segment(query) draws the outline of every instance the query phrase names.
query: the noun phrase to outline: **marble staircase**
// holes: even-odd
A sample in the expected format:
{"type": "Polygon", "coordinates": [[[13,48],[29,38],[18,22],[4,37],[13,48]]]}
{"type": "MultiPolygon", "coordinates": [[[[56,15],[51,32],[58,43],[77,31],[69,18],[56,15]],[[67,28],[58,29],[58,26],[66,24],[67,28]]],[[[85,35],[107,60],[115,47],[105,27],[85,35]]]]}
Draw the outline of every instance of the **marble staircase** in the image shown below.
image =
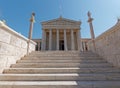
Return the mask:
{"type": "Polygon", "coordinates": [[[112,66],[112,65],[108,63],[103,59],[97,55],[92,53],[93,52],[88,52],[68,51],[41,51],[43,52],[37,51],[36,52],[32,52],[31,54],[27,56],[22,58],[15,63],[17,64],[12,64],[10,68],[6,68],[3,72],[3,74],[0,74],[0,88],[120,88],[120,69],[112,66]]]}

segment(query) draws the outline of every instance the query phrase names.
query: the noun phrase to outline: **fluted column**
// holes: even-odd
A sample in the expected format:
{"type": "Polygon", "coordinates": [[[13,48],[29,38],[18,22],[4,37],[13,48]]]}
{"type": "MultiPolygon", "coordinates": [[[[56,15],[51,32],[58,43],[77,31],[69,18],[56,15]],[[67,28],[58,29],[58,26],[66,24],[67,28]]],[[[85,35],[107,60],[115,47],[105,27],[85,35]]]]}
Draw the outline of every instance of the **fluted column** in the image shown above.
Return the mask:
{"type": "Polygon", "coordinates": [[[67,45],[67,40],[66,33],[66,29],[64,29],[64,48],[66,52],[68,50],[67,45]]]}
{"type": "Polygon", "coordinates": [[[49,32],[49,50],[52,50],[52,29],[50,29],[49,32]]]}
{"type": "Polygon", "coordinates": [[[80,29],[78,29],[77,35],[77,39],[78,51],[80,51],[80,41],[81,43],[80,34],[80,29]]]}
{"type": "Polygon", "coordinates": [[[46,48],[46,34],[44,29],[42,29],[42,39],[41,50],[45,50],[46,48]]]}
{"type": "Polygon", "coordinates": [[[57,29],[56,36],[57,34],[56,40],[56,45],[57,43],[56,47],[56,50],[59,50],[59,29],[57,29]]]}
{"type": "Polygon", "coordinates": [[[79,42],[80,46],[79,44],[80,48],[80,51],[84,51],[82,49],[82,42],[81,33],[81,29],[79,29],[79,42]]]}
{"type": "Polygon", "coordinates": [[[44,50],[46,50],[46,32],[44,32],[44,50]]]}
{"type": "Polygon", "coordinates": [[[74,33],[72,28],[71,31],[71,50],[74,50],[75,49],[74,42],[74,33]]]}

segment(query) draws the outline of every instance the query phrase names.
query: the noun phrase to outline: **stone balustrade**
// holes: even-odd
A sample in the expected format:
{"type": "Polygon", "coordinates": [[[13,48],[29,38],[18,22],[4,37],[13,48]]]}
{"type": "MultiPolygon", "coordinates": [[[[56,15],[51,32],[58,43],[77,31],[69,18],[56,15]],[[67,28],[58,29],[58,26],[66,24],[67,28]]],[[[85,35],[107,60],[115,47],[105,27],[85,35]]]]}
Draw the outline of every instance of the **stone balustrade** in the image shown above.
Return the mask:
{"type": "MultiPolygon", "coordinates": [[[[3,69],[8,67],[12,64],[16,63],[16,59],[17,60],[24,56],[25,54],[26,56],[27,50],[27,41],[29,40],[20,34],[16,32],[12,29],[6,25],[1,20],[0,22],[0,73],[1,73],[3,69]]],[[[35,50],[35,47],[36,43],[32,41],[30,41],[30,50],[29,50],[30,52],[35,50]]]]}
{"type": "Polygon", "coordinates": [[[93,46],[93,42],[91,40],[88,45],[89,45],[89,49],[94,52],[101,56],[105,59],[110,63],[111,63],[115,66],[120,67],[120,22],[118,19],[118,22],[111,28],[110,29],[99,36],[94,40],[96,49],[96,52],[93,46]]]}

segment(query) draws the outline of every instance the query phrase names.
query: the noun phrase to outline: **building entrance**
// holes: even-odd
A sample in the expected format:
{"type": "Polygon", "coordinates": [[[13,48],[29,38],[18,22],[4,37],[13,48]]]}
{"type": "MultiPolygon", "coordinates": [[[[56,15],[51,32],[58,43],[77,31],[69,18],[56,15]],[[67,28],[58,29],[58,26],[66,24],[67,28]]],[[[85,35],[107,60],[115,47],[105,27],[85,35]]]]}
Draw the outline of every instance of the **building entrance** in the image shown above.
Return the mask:
{"type": "Polygon", "coordinates": [[[60,40],[59,46],[59,50],[64,50],[64,40],[60,40]]]}

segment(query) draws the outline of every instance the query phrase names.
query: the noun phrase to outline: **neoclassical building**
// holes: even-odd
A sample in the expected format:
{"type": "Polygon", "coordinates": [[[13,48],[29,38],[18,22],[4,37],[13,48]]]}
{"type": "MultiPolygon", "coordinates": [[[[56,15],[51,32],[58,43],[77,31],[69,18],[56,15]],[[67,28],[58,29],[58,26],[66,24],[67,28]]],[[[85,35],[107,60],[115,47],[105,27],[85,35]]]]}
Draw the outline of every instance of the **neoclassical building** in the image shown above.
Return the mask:
{"type": "Polygon", "coordinates": [[[34,43],[35,41],[37,45],[36,46],[36,51],[49,51],[47,50],[56,51],[54,50],[61,51],[71,51],[69,50],[78,51],[88,51],[89,49],[87,42],[91,40],[92,39],[86,38],[81,38],[81,34],[80,29],[81,22],[80,21],[76,21],[68,19],[61,17],[59,17],[59,18],[47,21],[41,23],[42,25],[42,39],[33,39],[34,43]]]}
{"type": "Polygon", "coordinates": [[[80,50],[81,48],[81,40],[80,27],[81,23],[80,21],[76,21],[60,17],[59,18],[48,21],[42,22],[42,39],[41,50],[48,50],[52,51],[57,50],[69,51],[70,50],[80,50]]]}

